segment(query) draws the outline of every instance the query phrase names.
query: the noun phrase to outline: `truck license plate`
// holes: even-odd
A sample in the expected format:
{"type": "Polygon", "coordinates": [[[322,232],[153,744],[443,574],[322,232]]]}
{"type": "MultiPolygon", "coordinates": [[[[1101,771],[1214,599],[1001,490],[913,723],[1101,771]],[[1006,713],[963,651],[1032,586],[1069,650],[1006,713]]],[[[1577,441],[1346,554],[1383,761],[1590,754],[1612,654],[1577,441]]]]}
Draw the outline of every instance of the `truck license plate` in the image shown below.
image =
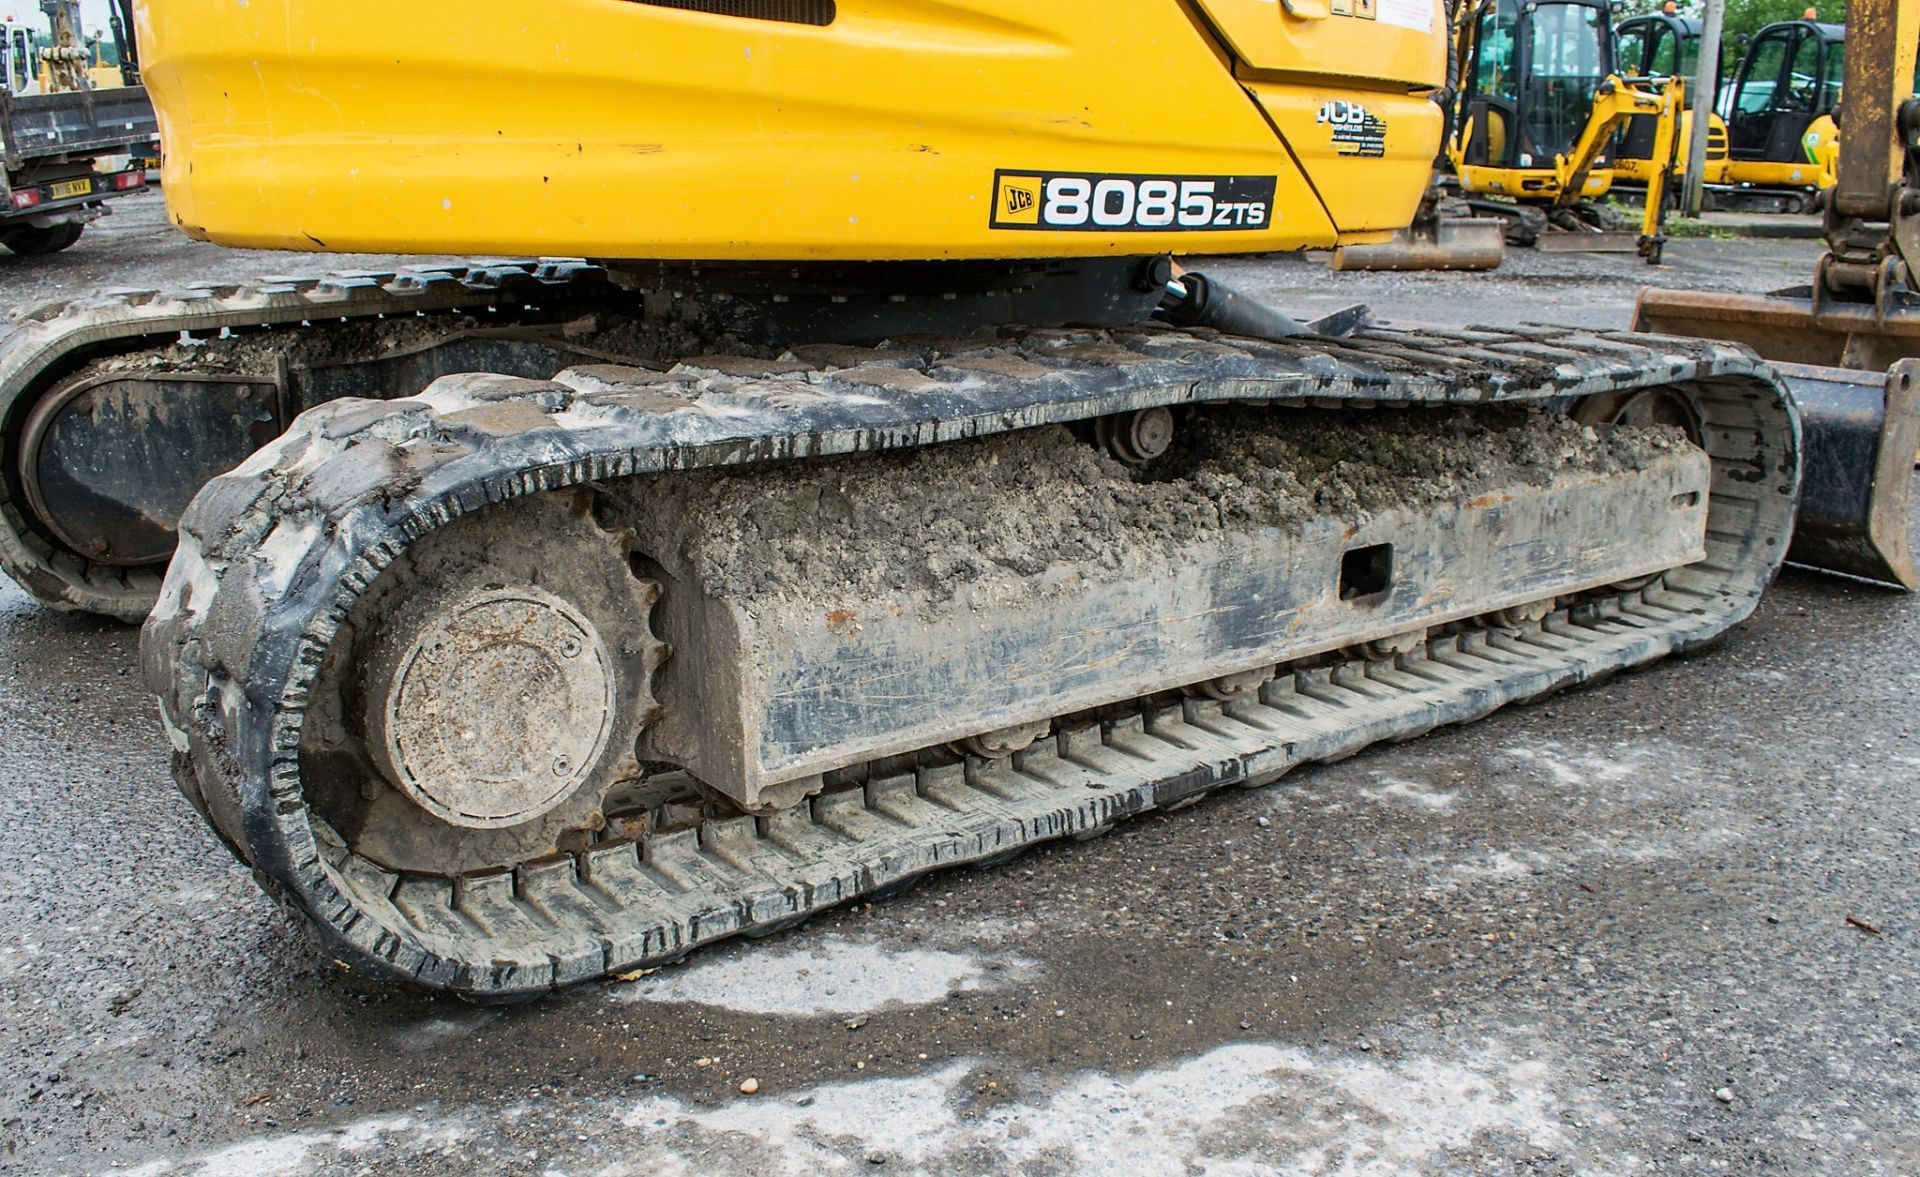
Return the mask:
{"type": "Polygon", "coordinates": [[[56,200],[85,195],[92,191],[92,181],[88,179],[77,179],[66,181],[56,182],[50,185],[51,198],[56,200]]]}

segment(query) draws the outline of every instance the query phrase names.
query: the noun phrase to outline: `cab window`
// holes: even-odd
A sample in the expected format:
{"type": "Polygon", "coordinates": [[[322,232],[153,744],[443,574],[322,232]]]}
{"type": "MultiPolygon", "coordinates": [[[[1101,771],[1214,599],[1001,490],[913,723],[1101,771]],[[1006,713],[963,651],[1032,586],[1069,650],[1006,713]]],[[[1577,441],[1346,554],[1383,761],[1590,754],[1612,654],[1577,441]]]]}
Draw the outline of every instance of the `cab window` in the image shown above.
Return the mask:
{"type": "Polygon", "coordinates": [[[1517,97],[1516,66],[1517,42],[1516,38],[1517,10],[1510,0],[1503,0],[1481,16],[1476,41],[1473,86],[1476,94],[1513,100],[1517,97]]]}
{"type": "Polygon", "coordinates": [[[1821,86],[1820,69],[1820,43],[1818,38],[1803,34],[1796,43],[1781,101],[1775,104],[1776,109],[1800,112],[1811,112],[1817,109],[1821,86]]]}
{"type": "Polygon", "coordinates": [[[1677,40],[1668,26],[1659,26],[1654,33],[1653,45],[1646,71],[1648,76],[1671,77],[1676,73],[1676,52],[1677,40]]]}
{"type": "Polygon", "coordinates": [[[1845,42],[1831,42],[1826,47],[1826,62],[1824,80],[1816,109],[1820,111],[1830,110],[1840,102],[1845,75],[1845,42]]]}
{"type": "Polygon", "coordinates": [[[1788,38],[1784,35],[1773,35],[1761,39],[1749,54],[1740,81],[1735,106],[1736,112],[1751,114],[1774,108],[1775,92],[1787,58],[1788,38]]]}
{"type": "Polygon", "coordinates": [[[1616,55],[1620,70],[1631,76],[1642,76],[1646,71],[1646,30],[1644,26],[1625,29],[1617,36],[1616,55]]]}
{"type": "Polygon", "coordinates": [[[1604,21],[1603,9],[1586,5],[1545,0],[1532,6],[1531,15],[1529,99],[1524,112],[1527,134],[1533,150],[1548,155],[1568,152],[1590,120],[1593,98],[1611,69],[1611,37],[1604,21]]]}

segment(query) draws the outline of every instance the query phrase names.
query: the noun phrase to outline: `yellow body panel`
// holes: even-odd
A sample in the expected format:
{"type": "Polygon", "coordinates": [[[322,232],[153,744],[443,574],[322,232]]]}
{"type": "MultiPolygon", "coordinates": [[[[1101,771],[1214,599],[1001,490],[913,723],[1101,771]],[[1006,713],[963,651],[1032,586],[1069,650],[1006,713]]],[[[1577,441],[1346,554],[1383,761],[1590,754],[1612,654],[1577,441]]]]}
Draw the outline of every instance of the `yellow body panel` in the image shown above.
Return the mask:
{"type": "Polygon", "coordinates": [[[1830,114],[1823,114],[1812,121],[1800,139],[1804,159],[1782,162],[1759,160],[1731,160],[1726,171],[1726,182],[1768,188],[1827,189],[1836,184],[1839,149],[1839,135],[1835,121],[1830,114]]]}
{"type": "MultiPolygon", "coordinates": [[[[1561,194],[1561,182],[1553,169],[1541,167],[1526,168],[1457,164],[1456,175],[1462,189],[1468,193],[1500,195],[1528,202],[1549,202],[1561,194]]],[[[1610,167],[1594,167],[1585,174],[1579,187],[1578,197],[1588,199],[1604,196],[1611,187],[1614,173],[1610,167]]]]}
{"type": "MultiPolygon", "coordinates": [[[[166,191],[174,221],[192,235],[240,246],[358,251],[531,253],[663,259],[912,259],[1064,256],[1300,248],[1406,223],[1416,206],[1441,116],[1420,94],[1442,81],[1441,41],[1377,22],[1335,17],[1375,50],[1371,102],[1394,111],[1385,154],[1307,177],[1262,108],[1302,134],[1302,160],[1326,157],[1301,114],[1352,94],[1351,84],[1301,77],[1262,83],[1258,101],[1235,77],[1232,58],[1173,0],[846,0],[828,27],[712,15],[622,0],[558,0],[537,6],[482,0],[458,8],[349,0],[149,0],[138,12],[144,76],[160,112],[166,191]],[[1058,175],[1128,177],[1142,203],[1191,177],[1271,177],[1271,209],[1184,231],[1092,226],[1066,231],[1000,220],[995,199],[1028,200],[996,180],[1058,175]]],[[[1268,3],[1268,20],[1292,20],[1268,3]]]]}
{"type": "Polygon", "coordinates": [[[1831,187],[1835,181],[1833,174],[1817,164],[1809,162],[1781,163],[1762,161],[1731,161],[1727,169],[1726,176],[1729,183],[1769,188],[1795,188],[1806,189],[1831,187]]]}
{"type": "Polygon", "coordinates": [[[1199,5],[1223,35],[1242,70],[1284,74],[1309,73],[1333,78],[1369,80],[1387,89],[1402,88],[1410,76],[1422,78],[1444,76],[1447,24],[1440,0],[1320,0],[1319,15],[1310,15],[1313,6],[1297,0],[1199,0],[1199,5]]]}
{"type": "Polygon", "coordinates": [[[1381,92],[1322,102],[1314,89],[1252,81],[1248,85],[1345,230],[1403,228],[1411,222],[1445,129],[1437,107],[1423,94],[1381,92]]]}
{"type": "MultiPolygon", "coordinates": [[[[1709,138],[1704,167],[1704,183],[1719,184],[1726,182],[1728,164],[1726,131],[1724,122],[1718,114],[1709,112],[1709,138]]],[[[1611,165],[1617,182],[1645,185],[1653,178],[1655,166],[1649,158],[1629,156],[1615,152],[1611,165]]],[[[1683,175],[1688,158],[1692,119],[1691,110],[1681,112],[1678,135],[1676,176],[1683,175]]]]}

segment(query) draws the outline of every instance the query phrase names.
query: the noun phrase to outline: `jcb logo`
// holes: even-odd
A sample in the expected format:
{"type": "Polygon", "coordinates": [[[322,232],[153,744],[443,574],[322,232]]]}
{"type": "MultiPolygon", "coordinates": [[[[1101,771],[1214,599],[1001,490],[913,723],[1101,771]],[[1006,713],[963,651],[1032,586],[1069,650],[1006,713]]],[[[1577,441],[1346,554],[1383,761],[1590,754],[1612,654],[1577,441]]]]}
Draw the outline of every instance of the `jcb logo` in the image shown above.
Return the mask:
{"type": "Polygon", "coordinates": [[[1339,125],[1364,126],[1370,114],[1363,105],[1345,100],[1329,100],[1321,106],[1316,116],[1316,123],[1339,125]]]}
{"type": "Polygon", "coordinates": [[[1001,176],[997,196],[999,216],[996,223],[1037,225],[1039,220],[1040,178],[1035,176],[1001,176]]]}

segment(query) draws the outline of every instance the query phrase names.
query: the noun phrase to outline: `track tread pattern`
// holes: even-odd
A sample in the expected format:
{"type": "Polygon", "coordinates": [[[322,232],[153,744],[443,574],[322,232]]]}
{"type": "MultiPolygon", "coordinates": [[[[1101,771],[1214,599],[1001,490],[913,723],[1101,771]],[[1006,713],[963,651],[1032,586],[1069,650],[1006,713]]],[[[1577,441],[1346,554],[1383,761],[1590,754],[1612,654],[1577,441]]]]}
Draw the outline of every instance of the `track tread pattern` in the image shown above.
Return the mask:
{"type": "Polygon", "coordinates": [[[1265,343],[1147,326],[1125,330],[1009,330],[987,343],[795,350],[805,369],[732,376],[692,359],[671,371],[595,368],[537,382],[480,374],[447,377],[405,402],[336,402],[305,414],[286,435],[202,492],[182,522],[182,544],[144,638],[143,658],[177,749],[181,785],[227,838],[305,910],[337,956],[371,972],[479,996],[516,996],[676,959],[702,943],[766,930],[942,867],[993,860],[1049,839],[1090,836],[1131,815],[1186,803],[1222,787],[1266,785],[1300,763],[1337,760],[1381,740],[1405,739],[1711,640],[1749,612],[1784,554],[1797,478],[1798,430],[1778,383],[1748,352],[1698,341],[1572,334],[1563,328],[1431,333],[1380,329],[1352,339],[1265,343]],[[1460,633],[1390,661],[1327,667],[1274,679],[1255,702],[1142,703],[1134,716],[1059,733],[1008,761],[972,760],[830,792],[774,817],[718,823],[445,886],[367,875],[342,848],[319,846],[304,804],[297,753],[308,687],[357,595],[414,541],[453,518],[510,497],[636,474],[903,448],[1159,405],[1232,402],[1402,406],[1561,399],[1684,380],[1706,407],[1714,489],[1708,559],[1633,597],[1556,613],[1521,631],[1460,633]]]}

